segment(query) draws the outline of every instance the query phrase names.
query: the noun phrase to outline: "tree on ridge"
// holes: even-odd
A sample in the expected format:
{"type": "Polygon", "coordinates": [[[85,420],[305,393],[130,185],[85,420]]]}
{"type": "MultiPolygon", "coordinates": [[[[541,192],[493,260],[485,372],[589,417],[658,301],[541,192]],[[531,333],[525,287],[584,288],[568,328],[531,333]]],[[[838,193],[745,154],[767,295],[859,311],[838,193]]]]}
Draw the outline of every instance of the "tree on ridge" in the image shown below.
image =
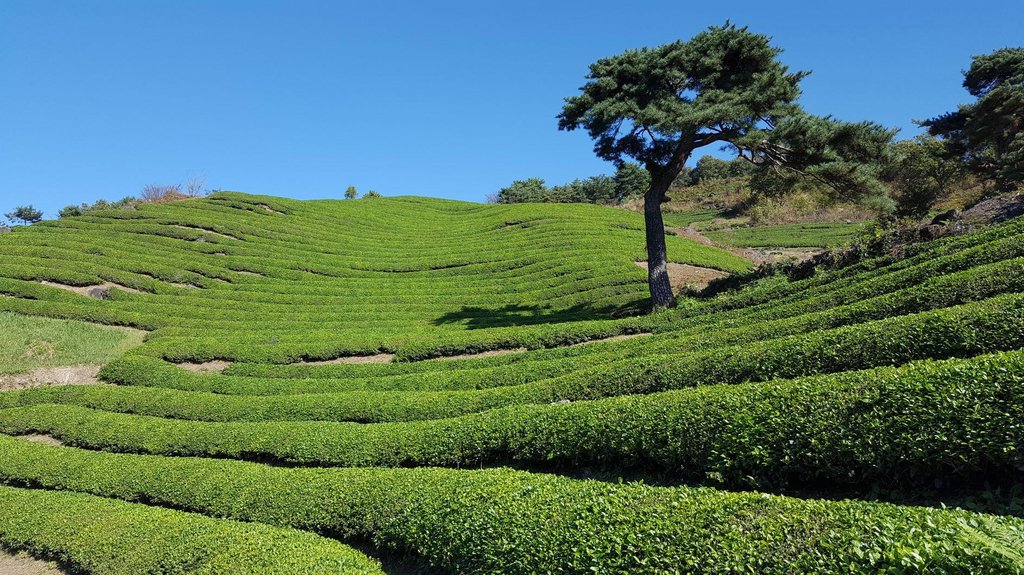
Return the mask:
{"type": "Polygon", "coordinates": [[[839,196],[848,199],[884,192],[877,178],[878,164],[895,132],[870,122],[852,123],[808,115],[796,102],[800,94],[798,85],[808,72],[791,72],[778,59],[781,50],[771,45],[769,37],[729,24],[710,28],[687,40],[627,52],[593,63],[580,94],[568,98],[558,118],[560,130],[586,129],[594,142],[595,155],[619,165],[631,158],[648,170],[652,179],[644,198],[649,289],[654,307],[669,307],[675,302],[667,271],[666,241],[661,206],[666,200],[666,193],[696,149],[715,144],[728,147],[763,171],[779,171],[814,179],[827,185],[839,196]]]}

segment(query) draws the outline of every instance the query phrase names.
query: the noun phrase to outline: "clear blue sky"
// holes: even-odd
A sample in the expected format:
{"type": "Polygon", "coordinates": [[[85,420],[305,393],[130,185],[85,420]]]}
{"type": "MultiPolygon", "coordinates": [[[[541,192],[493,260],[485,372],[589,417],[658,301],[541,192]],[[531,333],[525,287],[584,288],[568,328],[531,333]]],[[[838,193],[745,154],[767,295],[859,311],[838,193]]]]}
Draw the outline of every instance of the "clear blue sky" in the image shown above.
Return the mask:
{"type": "Polygon", "coordinates": [[[586,134],[558,132],[555,119],[563,98],[576,93],[592,60],[628,49],[683,38],[727,18],[773,37],[791,68],[814,70],[805,82],[803,102],[810,111],[852,120],[871,119],[916,134],[912,120],[947,111],[966,99],[959,76],[973,55],[1024,42],[1021,0],[950,1],[640,2],[366,2],[133,0],[111,1],[0,0],[0,209],[31,202],[51,216],[64,204],[137,194],[143,185],[180,182],[192,176],[204,177],[208,187],[304,198],[340,197],[348,184],[390,195],[410,194],[479,200],[515,179],[538,176],[553,184],[610,170],[610,166],[594,158],[586,134]]]}

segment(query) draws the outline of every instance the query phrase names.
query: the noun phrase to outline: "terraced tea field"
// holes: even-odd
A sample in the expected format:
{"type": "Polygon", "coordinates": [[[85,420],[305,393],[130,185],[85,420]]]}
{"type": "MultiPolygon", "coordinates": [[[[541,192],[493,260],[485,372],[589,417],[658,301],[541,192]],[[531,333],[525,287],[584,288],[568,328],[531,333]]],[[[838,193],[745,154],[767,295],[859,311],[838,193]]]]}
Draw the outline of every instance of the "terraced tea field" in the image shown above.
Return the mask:
{"type": "MultiPolygon", "coordinates": [[[[310,202],[223,192],[207,198],[46,222],[0,235],[0,314],[67,319],[147,330],[144,342],[105,364],[97,384],[42,386],[0,392],[0,545],[89,573],[667,573],[1024,573],[1024,512],[1021,507],[1024,429],[1024,220],[1018,219],[972,234],[914,246],[905,257],[871,260],[797,281],[771,276],[714,299],[686,298],[675,309],[642,316],[646,287],[642,218],[635,213],[589,205],[524,204],[484,205],[418,198],[310,202]]],[[[728,273],[746,273],[752,264],[725,250],[669,235],[669,259],[678,264],[728,273]]]]}

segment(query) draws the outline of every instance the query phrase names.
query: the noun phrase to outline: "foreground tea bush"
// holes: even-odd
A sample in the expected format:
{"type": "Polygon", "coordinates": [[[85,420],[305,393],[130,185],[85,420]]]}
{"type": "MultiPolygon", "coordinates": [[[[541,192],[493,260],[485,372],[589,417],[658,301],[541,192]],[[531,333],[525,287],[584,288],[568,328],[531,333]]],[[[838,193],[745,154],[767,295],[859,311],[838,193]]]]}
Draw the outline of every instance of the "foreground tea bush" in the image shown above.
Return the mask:
{"type": "MultiPolygon", "coordinates": [[[[819,488],[828,497],[896,488],[912,499],[988,487],[1004,493],[1021,483],[1024,310],[1024,219],[793,281],[776,275],[714,298],[683,298],[676,309],[639,316],[644,299],[643,230],[637,215],[595,206],[487,206],[407,197],[368,202],[295,201],[231,193],[131,211],[97,212],[0,235],[0,310],[150,329],[143,345],[107,366],[102,376],[115,385],[70,386],[0,394],[0,431],[49,433],[104,452],[49,447],[0,436],[0,482],[120,498],[141,515],[166,507],[377,543],[385,553],[412,554],[452,573],[1011,573],[1022,571],[1020,520],[859,502],[825,502],[702,489],[615,485],[498,469],[470,472],[443,468],[503,465],[577,470],[582,465],[682,481],[798,493],[819,488]],[[217,359],[233,362],[223,373],[194,373],[174,364],[217,359]],[[81,286],[114,283],[99,300],[45,282],[81,286]],[[386,354],[391,363],[349,365],[340,356],[386,354]],[[518,353],[442,361],[426,358],[522,348],[518,353]],[[226,458],[298,465],[279,469],[226,458]],[[116,451],[202,457],[112,454],[116,451]]],[[[669,236],[671,260],[740,274],[750,264],[726,251],[669,236]]],[[[84,528],[85,536],[45,549],[94,554],[108,544],[102,534],[84,528]]],[[[318,553],[296,544],[293,553],[317,562],[318,553]]],[[[196,530],[188,526],[165,531],[182,538],[196,530]]]]}
{"type": "Polygon", "coordinates": [[[334,574],[369,575],[383,573],[375,561],[340,543],[308,533],[256,524],[209,518],[196,514],[157,508],[78,493],[21,489],[0,485],[0,547],[23,549],[69,565],[82,572],[109,575],[138,575],[150,573],[235,574],[334,574]]]}
{"type": "Polygon", "coordinates": [[[752,493],[732,493],[703,488],[659,488],[636,484],[610,484],[504,470],[468,471],[429,469],[285,469],[238,462],[101,453],[46,446],[0,437],[0,476],[6,480],[176,506],[217,516],[373,539],[378,545],[413,553],[452,573],[550,574],[559,573],[661,574],[727,572],[779,573],[861,573],[1000,574],[1024,572],[1017,549],[1024,543],[1024,521],[961,512],[848,501],[805,500],[752,493]]]}
{"type": "MultiPolygon", "coordinates": [[[[367,422],[398,421],[452,417],[511,405],[596,399],[610,396],[648,393],[696,386],[766,380],[899,364],[919,359],[966,356],[1024,347],[1024,294],[1009,294],[961,306],[689,354],[650,355],[583,368],[567,375],[512,386],[465,391],[435,392],[352,392],[294,397],[227,397],[219,395],[111,387],[42,391],[19,395],[0,395],[0,405],[16,405],[22,401],[67,401],[111,410],[187,419],[223,421],[241,420],[308,419],[367,422]]],[[[186,373],[163,363],[164,369],[153,369],[156,358],[135,357],[110,364],[103,375],[117,382],[165,385],[217,383],[216,392],[275,391],[313,391],[318,386],[329,388],[330,382],[280,380],[271,386],[262,382],[254,389],[239,378],[208,378],[186,373]]]]}
{"type": "MultiPolygon", "coordinates": [[[[9,433],[46,432],[81,446],[119,451],[243,458],[257,457],[310,465],[377,466],[434,465],[464,467],[513,461],[530,464],[629,466],[648,472],[723,482],[731,486],[782,486],[807,482],[895,487],[917,484],[969,483],[982,476],[990,486],[1012,483],[1012,476],[1024,470],[1024,454],[1016,447],[1024,443],[1024,351],[961,360],[924,361],[897,368],[882,368],[768,383],[719,386],[560,405],[516,406],[453,419],[408,423],[361,425],[320,422],[212,423],[160,419],[51,404],[0,410],[0,430],[9,433]]],[[[316,399],[305,395],[287,400],[316,399]]]]}

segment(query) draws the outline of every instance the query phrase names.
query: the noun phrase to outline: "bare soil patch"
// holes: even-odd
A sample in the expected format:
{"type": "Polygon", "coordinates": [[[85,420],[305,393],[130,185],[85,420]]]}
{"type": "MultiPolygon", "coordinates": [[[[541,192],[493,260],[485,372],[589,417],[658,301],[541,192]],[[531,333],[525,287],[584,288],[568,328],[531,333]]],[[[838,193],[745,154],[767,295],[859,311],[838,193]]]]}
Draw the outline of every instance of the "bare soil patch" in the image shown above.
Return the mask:
{"type": "Polygon", "coordinates": [[[7,575],[60,575],[71,571],[62,569],[54,563],[34,558],[26,553],[22,552],[14,553],[0,549],[0,574],[7,575]]]}
{"type": "Polygon", "coordinates": [[[703,245],[716,245],[716,243],[700,233],[693,228],[684,228],[683,227],[670,229],[677,236],[693,240],[694,241],[703,245]]]}
{"type": "Polygon", "coordinates": [[[214,230],[197,226],[173,225],[173,227],[184,229],[194,230],[203,232],[203,233],[228,239],[242,241],[238,237],[214,231],[214,230]]]}
{"type": "Polygon", "coordinates": [[[646,332],[639,333],[625,334],[602,338],[593,339],[571,345],[567,347],[573,347],[595,343],[604,342],[610,342],[627,340],[639,337],[643,337],[653,335],[652,333],[646,332]]]}
{"type": "MultiPolygon", "coordinates": [[[[28,434],[24,435],[13,436],[27,441],[54,446],[63,446],[64,442],[52,436],[44,434],[28,434]]],[[[0,573],[4,573],[1,570],[0,573]]]]}
{"type": "Polygon", "coordinates": [[[524,347],[519,347],[517,348],[492,350],[476,353],[436,357],[432,359],[441,360],[451,360],[466,359],[481,358],[505,355],[529,351],[524,347]]]}
{"type": "Polygon", "coordinates": [[[674,235],[689,239],[701,244],[720,248],[757,264],[771,260],[766,259],[762,253],[752,249],[740,248],[716,242],[703,235],[697,230],[691,227],[685,228],[674,228],[670,230],[674,235]]]}
{"type": "MultiPolygon", "coordinates": [[[[723,278],[731,274],[718,270],[684,264],[669,262],[667,267],[670,283],[674,290],[679,290],[686,287],[693,286],[698,289],[704,289],[712,280],[723,278]]],[[[646,261],[637,261],[636,264],[647,271],[648,266],[646,261]]]]}
{"type": "Polygon", "coordinates": [[[7,375],[0,375],[0,391],[5,391],[45,386],[100,384],[97,376],[102,366],[97,365],[79,365],[77,366],[53,367],[39,368],[27,373],[7,375]]]}
{"type": "Polygon", "coordinates": [[[189,362],[177,364],[180,368],[190,371],[200,373],[222,373],[230,364],[230,362],[222,360],[213,360],[208,362],[196,363],[189,362]]]}
{"type": "MultiPolygon", "coordinates": [[[[469,354],[462,354],[432,358],[434,360],[445,360],[468,359],[482,358],[520,353],[528,351],[527,347],[517,347],[519,348],[499,349],[469,354]]],[[[638,337],[648,336],[653,334],[644,332],[646,333],[622,334],[604,338],[596,338],[577,343],[561,346],[554,346],[546,349],[553,349],[563,347],[575,347],[594,343],[626,340],[638,337]]]]}
{"type": "Polygon", "coordinates": [[[41,284],[77,293],[81,295],[98,299],[108,299],[109,293],[112,289],[119,289],[131,293],[146,293],[139,290],[110,282],[105,282],[101,284],[86,286],[73,286],[45,280],[41,282],[41,284]]]}
{"type": "Polygon", "coordinates": [[[783,249],[761,250],[753,249],[747,250],[751,255],[747,257],[753,260],[755,264],[766,263],[779,263],[789,261],[803,262],[825,252],[825,250],[818,248],[785,248],[783,249]]]}
{"type": "Polygon", "coordinates": [[[191,284],[184,283],[168,282],[172,286],[184,289],[200,289],[198,286],[191,284]]]}
{"type": "Polygon", "coordinates": [[[304,365],[321,365],[344,364],[359,364],[382,363],[388,363],[393,360],[394,354],[381,353],[381,354],[358,356],[344,356],[328,360],[313,360],[298,362],[304,365]]]}
{"type": "Polygon", "coordinates": [[[274,209],[269,206],[265,204],[258,204],[258,207],[268,212],[274,213],[277,214],[285,215],[285,213],[274,209]]]}

